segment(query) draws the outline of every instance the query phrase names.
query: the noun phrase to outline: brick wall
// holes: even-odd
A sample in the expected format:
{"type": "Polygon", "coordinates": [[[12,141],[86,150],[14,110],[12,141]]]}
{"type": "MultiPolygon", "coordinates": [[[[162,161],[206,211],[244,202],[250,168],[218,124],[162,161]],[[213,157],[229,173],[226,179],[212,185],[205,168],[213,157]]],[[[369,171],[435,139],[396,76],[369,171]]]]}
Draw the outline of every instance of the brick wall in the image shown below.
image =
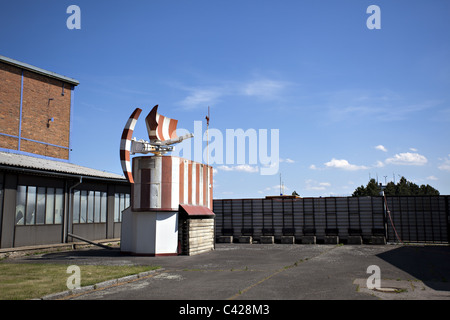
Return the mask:
{"type": "MultiPolygon", "coordinates": [[[[21,79],[21,69],[6,64],[0,63],[0,132],[14,136],[19,136],[20,103],[21,79]]],[[[0,148],[17,149],[18,145],[18,140],[19,139],[0,135],[0,148]]]]}
{"type": "MultiPolygon", "coordinates": [[[[69,159],[70,115],[72,85],[28,70],[23,70],[22,114],[20,151],[64,159],[69,159]],[[53,122],[48,121],[53,117],[53,122]]],[[[0,133],[18,137],[20,124],[20,106],[22,69],[0,62],[0,133]]],[[[18,138],[0,135],[0,148],[5,148],[18,150],[19,145],[18,138]]]]}

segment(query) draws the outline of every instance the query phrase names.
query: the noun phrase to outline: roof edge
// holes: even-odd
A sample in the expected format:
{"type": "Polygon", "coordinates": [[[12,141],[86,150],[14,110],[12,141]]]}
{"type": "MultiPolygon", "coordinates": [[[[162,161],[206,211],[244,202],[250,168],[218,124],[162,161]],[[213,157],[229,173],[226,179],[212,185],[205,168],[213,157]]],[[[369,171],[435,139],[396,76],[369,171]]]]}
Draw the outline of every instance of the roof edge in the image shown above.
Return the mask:
{"type": "Polygon", "coordinates": [[[66,82],[75,86],[79,85],[79,81],[75,79],[64,76],[44,69],[35,66],[6,57],[2,55],[0,55],[0,61],[14,66],[34,72],[40,74],[53,78],[66,82]]]}

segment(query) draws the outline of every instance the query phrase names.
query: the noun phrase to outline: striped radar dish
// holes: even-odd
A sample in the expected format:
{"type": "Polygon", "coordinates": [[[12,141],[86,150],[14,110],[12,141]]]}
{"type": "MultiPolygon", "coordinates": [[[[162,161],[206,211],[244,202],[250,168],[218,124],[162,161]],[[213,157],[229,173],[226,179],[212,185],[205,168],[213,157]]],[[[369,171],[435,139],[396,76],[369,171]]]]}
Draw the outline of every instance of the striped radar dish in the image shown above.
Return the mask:
{"type": "Polygon", "coordinates": [[[176,131],[177,124],[178,120],[172,119],[159,114],[157,111],[159,105],[156,105],[150,112],[147,116],[145,120],[150,140],[151,143],[159,142],[160,141],[164,141],[177,138],[176,131]]]}
{"type": "Polygon", "coordinates": [[[129,118],[124,128],[121,139],[120,148],[120,158],[122,169],[126,178],[130,183],[134,183],[131,166],[130,159],[131,141],[134,129],[137,121],[142,111],[140,108],[136,108],[129,118]]]}

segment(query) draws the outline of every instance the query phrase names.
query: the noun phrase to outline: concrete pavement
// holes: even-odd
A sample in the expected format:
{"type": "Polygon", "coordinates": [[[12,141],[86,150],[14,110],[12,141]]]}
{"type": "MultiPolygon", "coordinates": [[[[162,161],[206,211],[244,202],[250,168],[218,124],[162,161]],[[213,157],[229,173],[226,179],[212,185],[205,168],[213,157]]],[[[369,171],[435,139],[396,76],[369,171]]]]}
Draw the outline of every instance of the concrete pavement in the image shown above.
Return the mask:
{"type": "Polygon", "coordinates": [[[441,299],[450,300],[450,246],[351,245],[217,244],[214,251],[193,256],[157,257],[145,257],[122,255],[118,249],[111,250],[92,248],[73,251],[46,253],[9,259],[13,262],[34,263],[55,263],[74,264],[80,266],[82,278],[84,264],[118,265],[155,265],[163,268],[140,278],[126,279],[100,289],[85,290],[82,294],[64,296],[63,299],[84,300],[308,300],[356,300],[387,299],[392,300],[411,299],[432,300],[441,299]],[[366,269],[373,265],[379,267],[381,287],[372,289],[367,288],[367,279],[374,275],[366,269]]]}

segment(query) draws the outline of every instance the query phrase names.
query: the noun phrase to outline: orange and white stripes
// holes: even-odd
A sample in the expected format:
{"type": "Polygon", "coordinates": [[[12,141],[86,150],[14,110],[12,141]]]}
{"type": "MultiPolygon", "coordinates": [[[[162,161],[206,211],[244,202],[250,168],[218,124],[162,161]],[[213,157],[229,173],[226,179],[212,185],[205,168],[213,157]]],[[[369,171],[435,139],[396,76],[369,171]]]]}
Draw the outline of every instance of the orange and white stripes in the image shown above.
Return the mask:
{"type": "Polygon", "coordinates": [[[157,111],[159,105],[156,105],[150,112],[145,119],[148,133],[149,134],[150,142],[163,141],[177,138],[176,131],[178,120],[172,119],[159,114],[157,111]]]}
{"type": "Polygon", "coordinates": [[[132,173],[130,161],[130,157],[131,141],[133,132],[137,121],[142,111],[140,108],[136,108],[129,118],[125,126],[121,137],[120,148],[120,158],[122,169],[126,178],[130,183],[134,183],[132,173]]]}
{"type": "Polygon", "coordinates": [[[132,210],[138,211],[157,210],[178,210],[179,204],[187,204],[207,207],[212,210],[212,187],[213,169],[209,166],[189,160],[173,156],[158,156],[150,157],[137,157],[133,158],[133,173],[135,182],[132,186],[132,210]]]}
{"type": "Polygon", "coordinates": [[[213,174],[212,167],[196,162],[189,160],[180,158],[179,171],[179,194],[180,204],[185,204],[205,206],[212,210],[212,180],[213,174]]]}

